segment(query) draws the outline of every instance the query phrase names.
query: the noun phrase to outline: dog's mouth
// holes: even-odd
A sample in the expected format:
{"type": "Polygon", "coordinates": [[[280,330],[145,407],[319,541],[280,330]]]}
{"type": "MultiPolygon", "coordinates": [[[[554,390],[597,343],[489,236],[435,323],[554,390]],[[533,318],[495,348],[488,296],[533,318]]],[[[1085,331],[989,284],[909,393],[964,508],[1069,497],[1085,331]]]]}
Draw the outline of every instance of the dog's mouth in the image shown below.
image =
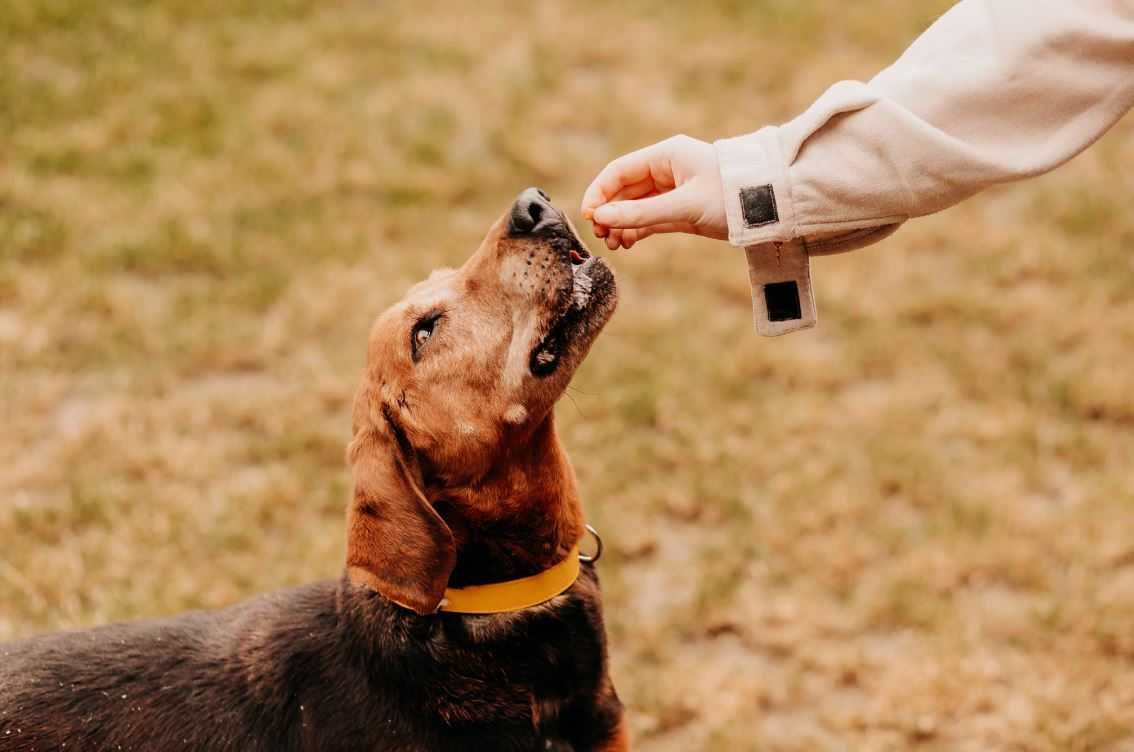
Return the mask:
{"type": "Polygon", "coordinates": [[[530,370],[536,377],[546,377],[557,371],[564,360],[582,355],[609,319],[614,307],[616,287],[611,269],[603,259],[592,256],[575,235],[572,228],[554,240],[567,246],[562,256],[570,264],[571,288],[562,292],[560,311],[553,317],[547,335],[533,348],[530,358],[530,370]]]}

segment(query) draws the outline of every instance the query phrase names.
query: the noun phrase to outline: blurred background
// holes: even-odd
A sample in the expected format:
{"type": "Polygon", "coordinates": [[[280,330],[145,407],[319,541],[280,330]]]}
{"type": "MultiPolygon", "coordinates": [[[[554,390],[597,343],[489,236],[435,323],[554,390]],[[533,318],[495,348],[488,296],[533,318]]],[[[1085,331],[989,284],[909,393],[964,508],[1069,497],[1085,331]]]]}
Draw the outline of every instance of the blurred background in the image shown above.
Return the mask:
{"type": "MultiPolygon", "coordinates": [[[[50,630],[227,605],[254,593],[340,574],[350,405],[373,316],[436,266],[460,264],[520,189],[539,184],[576,217],[582,190],[600,167],[624,151],[681,132],[712,140],[794,117],[835,80],[870,78],[950,4],[947,0],[712,0],[705,2],[484,2],[7,0],[0,9],[0,641],[50,630]]],[[[615,256],[623,304],[557,411],[593,521],[609,550],[601,565],[615,677],[641,750],[1134,750],[1134,236],[1134,128],[1128,118],[1086,154],[1046,178],[989,192],[945,214],[912,222],[878,247],[813,262],[820,328],[772,341],[753,334],[744,254],[722,243],[662,236],[615,256]]]]}

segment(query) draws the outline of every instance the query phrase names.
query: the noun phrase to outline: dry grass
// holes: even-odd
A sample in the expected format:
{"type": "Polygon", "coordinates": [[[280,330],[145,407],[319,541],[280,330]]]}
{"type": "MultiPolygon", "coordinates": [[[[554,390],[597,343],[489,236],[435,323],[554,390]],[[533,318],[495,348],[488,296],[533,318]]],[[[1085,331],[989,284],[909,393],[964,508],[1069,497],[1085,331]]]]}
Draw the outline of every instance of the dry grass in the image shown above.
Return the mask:
{"type": "MultiPolygon", "coordinates": [[[[570,206],[598,167],[620,151],[680,131],[712,139],[792,116],[836,78],[866,77],[890,60],[947,2],[784,0],[682,4],[647,2],[430,3],[12,0],[0,15],[0,637],[228,604],[249,594],[339,573],[349,404],[371,317],[434,266],[460,261],[518,189],[536,183],[570,206]]],[[[877,248],[816,262],[821,329],[770,341],[752,334],[743,258],[721,243],[662,238],[617,258],[625,302],[559,412],[593,518],[614,551],[603,563],[616,681],[628,703],[640,750],[1134,750],[1134,346],[1134,129],[1128,121],[1086,154],[1048,178],[991,193],[943,215],[913,223],[877,248]]]]}

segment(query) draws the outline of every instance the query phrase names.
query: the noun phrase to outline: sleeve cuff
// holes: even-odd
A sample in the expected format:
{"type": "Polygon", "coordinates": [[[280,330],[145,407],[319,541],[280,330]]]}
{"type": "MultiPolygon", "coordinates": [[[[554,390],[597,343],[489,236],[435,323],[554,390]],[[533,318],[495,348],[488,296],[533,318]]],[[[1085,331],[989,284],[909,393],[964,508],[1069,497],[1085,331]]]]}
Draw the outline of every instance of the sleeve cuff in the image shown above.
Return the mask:
{"type": "Polygon", "coordinates": [[[778,128],[769,126],[749,135],[719,140],[714,143],[721,177],[730,245],[745,246],[774,241],[787,241],[793,238],[796,222],[786,165],[779,145],[778,128]]]}

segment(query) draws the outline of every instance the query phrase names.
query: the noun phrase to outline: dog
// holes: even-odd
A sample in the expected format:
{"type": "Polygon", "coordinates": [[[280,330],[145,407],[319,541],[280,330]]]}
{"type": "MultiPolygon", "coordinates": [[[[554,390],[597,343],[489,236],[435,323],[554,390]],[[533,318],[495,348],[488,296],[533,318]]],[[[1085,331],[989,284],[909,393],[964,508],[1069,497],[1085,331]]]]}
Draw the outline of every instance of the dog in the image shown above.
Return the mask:
{"type": "Polygon", "coordinates": [[[629,743],[620,702],[609,676],[598,579],[592,565],[575,562],[584,524],[574,472],[555,432],[553,407],[616,307],[617,288],[609,265],[588,253],[571,224],[541,190],[524,190],[461,269],[437,271],[378,318],[369,335],[367,363],[352,409],[352,438],[346,451],[354,485],[347,512],[346,564],[342,578],[257,597],[224,610],[41,636],[0,647],[0,751],[5,752],[64,750],[178,750],[398,752],[445,750],[628,750],[629,743]],[[535,604],[464,614],[458,606],[473,593],[489,600],[551,585],[555,591],[523,595],[535,604]]]}

